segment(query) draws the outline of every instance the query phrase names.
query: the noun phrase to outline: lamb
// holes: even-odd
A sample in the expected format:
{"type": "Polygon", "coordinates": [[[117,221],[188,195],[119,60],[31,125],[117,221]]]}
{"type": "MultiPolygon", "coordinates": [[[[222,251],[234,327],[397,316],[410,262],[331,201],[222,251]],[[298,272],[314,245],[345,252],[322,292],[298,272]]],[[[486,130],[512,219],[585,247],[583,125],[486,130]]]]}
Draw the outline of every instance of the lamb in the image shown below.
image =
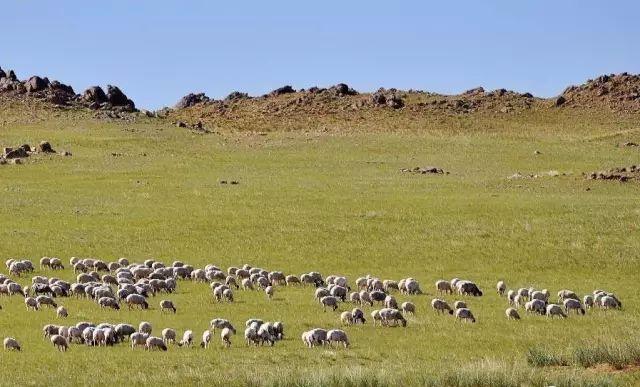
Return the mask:
{"type": "Polygon", "coordinates": [[[467,306],[466,302],[462,301],[455,301],[454,304],[454,309],[467,308],[467,306]]]}
{"type": "Polygon", "coordinates": [[[148,309],[149,305],[144,296],[137,294],[131,294],[127,296],[125,300],[127,304],[129,309],[134,309],[132,308],[138,307],[142,309],[148,309]]]}
{"type": "Polygon", "coordinates": [[[161,312],[167,311],[171,311],[175,314],[177,310],[172,301],[170,300],[163,300],[160,302],[160,306],[161,312]]]}
{"type": "Polygon", "coordinates": [[[202,341],[200,344],[201,347],[207,349],[208,349],[211,339],[212,334],[210,330],[205,330],[202,335],[202,341]]]}
{"type": "Polygon", "coordinates": [[[235,334],[235,330],[231,330],[230,328],[226,327],[222,329],[221,334],[221,338],[224,346],[228,348],[231,346],[231,334],[235,334]]]}
{"type": "Polygon", "coordinates": [[[395,325],[399,322],[403,327],[407,327],[407,321],[399,310],[390,308],[384,308],[379,311],[382,325],[389,326],[391,324],[395,325]]]}
{"type": "Polygon", "coordinates": [[[463,321],[469,321],[475,324],[476,320],[472,313],[470,309],[466,308],[460,308],[462,309],[457,309],[455,312],[456,321],[460,320],[463,321]]]}
{"type": "Polygon", "coordinates": [[[177,335],[175,330],[170,328],[166,328],[162,330],[162,338],[165,343],[166,344],[173,343],[175,344],[176,339],[177,335]]]}
{"type": "Polygon", "coordinates": [[[193,339],[193,332],[190,330],[186,330],[183,335],[183,339],[177,344],[181,347],[184,346],[190,347],[192,345],[193,339]]]}
{"type": "Polygon", "coordinates": [[[340,319],[342,323],[347,325],[351,325],[354,323],[354,319],[352,314],[350,311],[346,311],[341,313],[340,319]]]}
{"type": "Polygon", "coordinates": [[[66,308],[62,306],[59,306],[56,311],[57,317],[60,318],[64,318],[68,317],[68,312],[66,308]]]}
{"type": "Polygon", "coordinates": [[[163,340],[160,338],[151,336],[146,339],[145,344],[145,350],[149,350],[150,351],[154,349],[159,349],[163,351],[167,351],[167,347],[163,340]]]}
{"type": "Polygon", "coordinates": [[[34,309],[32,310],[37,311],[39,307],[38,304],[38,303],[35,298],[29,297],[28,297],[24,299],[24,302],[27,310],[34,309]]]}
{"type": "Polygon", "coordinates": [[[130,335],[131,346],[132,350],[137,346],[146,346],[146,340],[149,336],[149,334],[144,333],[140,332],[136,332],[130,335]]]}
{"type": "Polygon", "coordinates": [[[19,343],[16,339],[11,337],[6,337],[3,342],[5,351],[6,350],[12,350],[21,351],[21,347],[19,343]]]}
{"type": "Polygon", "coordinates": [[[338,329],[334,329],[327,332],[327,340],[331,346],[334,343],[338,344],[341,343],[343,344],[345,348],[349,348],[349,341],[347,335],[343,330],[338,329]]]}
{"type": "Polygon", "coordinates": [[[562,309],[563,308],[559,305],[555,304],[550,304],[546,306],[546,313],[547,317],[551,317],[552,318],[556,316],[563,317],[561,318],[566,318],[567,316],[562,309]]]}
{"type": "Polygon", "coordinates": [[[274,287],[270,285],[265,288],[265,294],[266,294],[268,299],[271,299],[273,296],[275,292],[275,288],[274,287]]]}
{"type": "Polygon", "coordinates": [[[51,337],[51,342],[54,346],[56,348],[61,351],[66,352],[68,349],[68,344],[67,340],[63,337],[59,335],[56,334],[51,337]]]}
{"type": "Polygon", "coordinates": [[[504,281],[500,280],[499,282],[498,280],[496,287],[498,295],[503,296],[506,290],[506,285],[504,281]]]}
{"type": "Polygon", "coordinates": [[[446,301],[439,299],[433,299],[431,303],[432,308],[438,313],[444,313],[445,311],[449,311],[447,312],[452,315],[453,311],[446,301]]]}
{"type": "Polygon", "coordinates": [[[518,312],[515,308],[511,308],[511,307],[506,309],[505,313],[508,319],[519,320],[520,320],[520,317],[518,312]]]}
{"type": "Polygon", "coordinates": [[[401,305],[401,309],[404,314],[409,314],[414,315],[415,313],[416,307],[414,303],[410,302],[403,302],[401,305]]]}
{"type": "Polygon", "coordinates": [[[152,327],[151,323],[147,322],[142,322],[139,324],[138,331],[140,332],[149,335],[152,333],[152,327]]]}
{"type": "Polygon", "coordinates": [[[338,300],[336,297],[332,296],[325,296],[320,299],[320,302],[323,306],[323,310],[326,311],[326,307],[331,307],[334,311],[339,308],[338,307],[338,300]]]}
{"type": "Polygon", "coordinates": [[[437,292],[441,294],[452,294],[453,290],[450,283],[445,280],[437,280],[435,284],[437,292]]]}
{"type": "Polygon", "coordinates": [[[584,315],[586,312],[580,301],[570,298],[564,300],[563,304],[567,314],[568,314],[573,310],[584,315]]]}

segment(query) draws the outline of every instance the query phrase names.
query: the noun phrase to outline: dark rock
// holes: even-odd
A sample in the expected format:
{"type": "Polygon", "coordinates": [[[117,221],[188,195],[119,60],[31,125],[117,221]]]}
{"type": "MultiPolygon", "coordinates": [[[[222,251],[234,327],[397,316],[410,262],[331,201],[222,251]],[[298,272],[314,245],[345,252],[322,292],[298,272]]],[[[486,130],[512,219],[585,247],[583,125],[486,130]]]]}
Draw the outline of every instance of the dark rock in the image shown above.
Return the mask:
{"type": "Polygon", "coordinates": [[[0,79],[5,78],[7,75],[2,69],[1,67],[0,69],[0,79]]]}
{"type": "Polygon", "coordinates": [[[559,96],[555,101],[555,106],[558,107],[559,107],[565,104],[566,103],[566,99],[562,96],[559,96]]]}
{"type": "Polygon", "coordinates": [[[527,98],[533,98],[533,95],[531,93],[527,92],[528,93],[524,93],[523,92],[522,97],[527,98]]]}
{"type": "Polygon", "coordinates": [[[357,91],[351,88],[346,84],[342,83],[340,83],[328,89],[330,90],[337,96],[344,96],[357,95],[358,93],[357,91]]]}
{"type": "Polygon", "coordinates": [[[201,103],[205,103],[210,101],[209,97],[202,93],[197,94],[191,93],[181,98],[175,106],[176,109],[184,109],[201,103]]]}
{"type": "Polygon", "coordinates": [[[293,89],[293,87],[289,85],[287,85],[282,87],[281,87],[272,91],[269,95],[272,96],[276,96],[293,93],[297,92],[293,89]]]}
{"type": "Polygon", "coordinates": [[[186,128],[187,126],[187,124],[181,121],[177,121],[179,122],[176,122],[176,126],[180,128],[186,128]]]}
{"type": "Polygon", "coordinates": [[[29,80],[24,83],[24,84],[26,91],[30,93],[44,90],[49,86],[49,82],[46,78],[44,79],[38,76],[32,76],[29,80]]]}
{"type": "Polygon", "coordinates": [[[41,153],[57,153],[53,149],[49,142],[45,141],[41,141],[38,145],[37,147],[37,151],[41,153]]]}
{"type": "Polygon", "coordinates": [[[18,79],[15,72],[12,70],[11,69],[6,77],[12,81],[18,81],[18,79]]]}
{"type": "Polygon", "coordinates": [[[102,88],[98,86],[92,86],[85,91],[82,97],[84,101],[91,103],[101,104],[108,101],[107,96],[102,88]]]}
{"type": "Polygon", "coordinates": [[[116,86],[108,85],[107,88],[107,98],[109,102],[114,106],[125,106],[129,105],[130,101],[126,95],[116,86]]]}
{"type": "Polygon", "coordinates": [[[75,93],[74,89],[70,86],[54,80],[50,83],[49,87],[53,90],[60,91],[71,95],[75,95],[75,93]]]}
{"type": "Polygon", "coordinates": [[[485,89],[482,87],[478,87],[466,91],[462,94],[465,95],[474,95],[483,94],[485,93],[485,89]]]}
{"type": "Polygon", "coordinates": [[[248,99],[249,97],[250,96],[246,93],[243,93],[238,91],[234,91],[228,95],[225,99],[225,101],[232,101],[244,99],[248,99]]]}

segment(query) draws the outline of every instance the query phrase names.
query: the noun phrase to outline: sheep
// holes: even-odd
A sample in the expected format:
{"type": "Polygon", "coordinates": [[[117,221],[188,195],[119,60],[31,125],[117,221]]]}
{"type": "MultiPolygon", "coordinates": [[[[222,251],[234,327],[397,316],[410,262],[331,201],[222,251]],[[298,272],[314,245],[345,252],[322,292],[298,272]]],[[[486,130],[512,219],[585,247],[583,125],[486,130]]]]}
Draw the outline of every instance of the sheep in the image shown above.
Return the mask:
{"type": "Polygon", "coordinates": [[[602,308],[607,309],[620,309],[622,306],[620,302],[614,296],[606,295],[607,296],[603,296],[600,300],[600,304],[602,308]]]}
{"type": "Polygon", "coordinates": [[[414,315],[415,313],[416,307],[414,303],[410,302],[403,302],[401,305],[401,309],[404,314],[409,314],[414,315]]]}
{"type": "Polygon", "coordinates": [[[56,334],[51,337],[50,340],[54,347],[61,351],[66,352],[68,349],[68,344],[67,339],[61,336],[56,334]]]}
{"type": "Polygon", "coordinates": [[[221,339],[222,341],[224,346],[228,348],[231,346],[231,334],[235,334],[235,330],[231,330],[230,328],[226,327],[222,329],[221,334],[221,339]]]}
{"type": "Polygon", "coordinates": [[[62,306],[59,306],[56,311],[56,314],[58,318],[64,318],[68,317],[68,312],[66,308],[62,306]]]}
{"type": "Polygon", "coordinates": [[[580,299],[575,292],[571,291],[571,290],[564,289],[559,291],[557,295],[558,297],[558,302],[562,302],[566,299],[574,299],[579,301],[580,299]]]}
{"type": "Polygon", "coordinates": [[[43,331],[44,337],[47,337],[59,334],[59,326],[54,325],[50,324],[48,324],[43,327],[43,331]]]}
{"type": "Polygon", "coordinates": [[[265,288],[265,294],[266,294],[268,299],[271,299],[273,296],[275,292],[275,288],[274,287],[270,285],[265,288]]]}
{"type": "Polygon", "coordinates": [[[547,302],[548,300],[548,295],[541,291],[534,291],[530,293],[529,294],[529,299],[531,300],[536,299],[541,300],[547,302]]]}
{"type": "Polygon", "coordinates": [[[170,300],[163,300],[160,302],[160,306],[161,312],[170,311],[171,311],[175,314],[177,310],[172,301],[170,300]]]}
{"type": "Polygon", "coordinates": [[[508,290],[507,295],[508,304],[513,306],[514,304],[515,306],[515,301],[516,291],[512,290],[508,290]]]}
{"type": "Polygon", "coordinates": [[[93,332],[93,338],[92,338],[94,347],[95,346],[106,346],[106,338],[105,331],[102,329],[95,329],[93,332]]]}
{"type": "Polygon", "coordinates": [[[257,333],[258,337],[259,337],[262,345],[263,345],[268,342],[270,346],[274,345],[277,338],[276,338],[274,334],[272,325],[269,323],[264,323],[258,328],[257,333]]]}
{"type": "Polygon", "coordinates": [[[342,323],[347,325],[351,325],[354,323],[354,319],[352,314],[351,311],[344,311],[346,312],[342,312],[340,316],[340,319],[342,323]]]}
{"type": "Polygon", "coordinates": [[[385,300],[387,296],[383,291],[379,290],[374,290],[369,293],[370,297],[373,302],[384,303],[385,300]]]}
{"type": "Polygon", "coordinates": [[[436,289],[438,293],[443,294],[452,294],[453,290],[450,283],[445,280],[437,280],[435,284],[436,289]]]}
{"type": "Polygon", "coordinates": [[[516,294],[518,297],[519,295],[521,300],[525,300],[529,298],[529,292],[528,288],[519,288],[516,294]]]}
{"type": "Polygon", "coordinates": [[[370,296],[369,292],[365,290],[363,290],[359,292],[360,303],[361,305],[365,305],[367,303],[371,306],[373,306],[373,301],[370,296]]]}
{"type": "Polygon", "coordinates": [[[55,270],[63,270],[64,268],[64,266],[59,258],[51,258],[50,261],[50,266],[49,264],[50,269],[55,270]]]}
{"type": "Polygon", "coordinates": [[[67,332],[67,336],[70,344],[71,343],[72,343],[75,338],[77,342],[81,343],[83,340],[82,335],[82,331],[76,327],[74,326],[68,328],[67,332]]]}
{"type": "Polygon", "coordinates": [[[349,295],[349,301],[352,303],[359,304],[360,302],[360,294],[357,292],[351,292],[349,295]]]}
{"type": "Polygon", "coordinates": [[[405,283],[405,285],[406,293],[411,295],[412,294],[421,294],[423,293],[418,282],[414,279],[412,278],[408,278],[405,283]]]}
{"type": "Polygon", "coordinates": [[[373,310],[370,314],[372,318],[373,322],[373,325],[376,326],[376,322],[379,322],[381,326],[382,325],[382,321],[379,310],[373,310]]]}
{"type": "Polygon", "coordinates": [[[338,300],[336,297],[330,296],[325,296],[320,299],[320,302],[323,306],[323,310],[326,311],[326,306],[331,307],[334,311],[339,308],[338,307],[338,300]]]}
{"type": "Polygon", "coordinates": [[[391,308],[384,308],[379,311],[382,325],[389,326],[392,322],[394,326],[399,322],[403,327],[407,327],[407,321],[399,310],[391,308]]]}
{"type": "Polygon", "coordinates": [[[96,329],[93,327],[87,327],[82,330],[82,338],[84,342],[87,346],[90,346],[94,345],[93,338],[93,333],[96,329]]]}
{"type": "Polygon", "coordinates": [[[383,283],[383,289],[385,292],[389,292],[392,290],[399,290],[399,286],[397,281],[389,280],[384,280],[383,283]]]}
{"type": "Polygon", "coordinates": [[[200,344],[201,347],[205,349],[209,349],[208,348],[211,340],[212,332],[208,329],[204,331],[202,335],[202,340],[200,344]]]}
{"type": "Polygon", "coordinates": [[[520,308],[525,302],[525,297],[520,294],[516,294],[513,301],[513,306],[517,307],[515,308],[520,308]]]}
{"type": "Polygon", "coordinates": [[[321,287],[320,287],[316,289],[314,293],[314,298],[319,302],[320,302],[321,298],[324,297],[331,295],[329,289],[321,287]]]}
{"type": "Polygon", "coordinates": [[[166,344],[173,343],[175,344],[177,335],[175,330],[170,328],[166,328],[162,330],[162,338],[163,340],[166,344]]]}
{"type": "Polygon", "coordinates": [[[583,302],[586,308],[589,309],[593,308],[594,304],[594,299],[592,295],[585,295],[583,299],[583,302]]]}
{"type": "Polygon", "coordinates": [[[511,307],[506,309],[505,313],[508,319],[519,320],[520,320],[520,316],[518,312],[515,308],[514,308],[511,307]]]}
{"type": "Polygon", "coordinates": [[[281,321],[277,321],[272,324],[272,330],[277,340],[282,340],[284,337],[284,325],[281,321]]]}
{"type": "Polygon", "coordinates": [[[167,346],[161,338],[150,336],[152,337],[148,337],[145,341],[145,350],[151,351],[151,350],[155,349],[159,349],[163,351],[167,351],[167,346]]]}
{"type": "Polygon", "coordinates": [[[190,347],[192,345],[193,341],[193,332],[190,330],[186,330],[183,335],[183,336],[182,340],[177,344],[181,347],[184,346],[190,347]]]}
{"type": "Polygon", "coordinates": [[[457,288],[459,293],[463,295],[471,295],[475,297],[482,296],[483,292],[480,290],[476,284],[470,281],[459,281],[457,284],[457,288]]]}
{"type": "Polygon", "coordinates": [[[559,305],[555,304],[550,304],[546,306],[546,313],[547,317],[554,318],[552,317],[558,316],[564,318],[568,317],[567,316],[562,309],[563,308],[559,305]]]}
{"type": "Polygon", "coordinates": [[[149,334],[140,332],[136,332],[130,335],[131,346],[132,350],[137,346],[146,346],[146,341],[149,336],[149,334]]]}
{"type": "Polygon", "coordinates": [[[233,293],[231,289],[227,288],[228,289],[224,289],[222,294],[224,299],[228,302],[233,302],[234,300],[234,298],[233,293]]]}
{"type": "Polygon", "coordinates": [[[215,329],[221,329],[228,328],[232,330],[235,334],[235,329],[229,321],[225,319],[216,318],[211,320],[210,324],[210,328],[212,331],[212,333],[215,333],[215,329]]]}
{"type": "Polygon", "coordinates": [[[346,349],[349,347],[349,341],[347,335],[343,330],[338,329],[334,329],[327,332],[327,339],[328,343],[332,346],[334,342],[335,343],[337,344],[342,343],[346,349]]]}
{"type": "Polygon", "coordinates": [[[42,296],[42,295],[36,297],[36,301],[39,307],[42,307],[43,305],[47,305],[48,307],[57,308],[58,306],[52,298],[47,296],[42,296]]]}
{"type": "Polygon", "coordinates": [[[308,332],[307,331],[310,344],[309,346],[323,345],[327,343],[327,340],[328,334],[327,330],[319,328],[315,328],[317,329],[313,329],[308,332]]]}
{"type": "Polygon", "coordinates": [[[385,297],[384,304],[385,308],[396,309],[398,309],[398,305],[396,299],[392,296],[389,295],[385,297]]]}
{"type": "Polygon", "coordinates": [[[150,335],[152,332],[152,324],[148,322],[144,322],[144,321],[140,323],[138,328],[138,332],[144,333],[148,335],[150,335]]]}
{"type": "Polygon", "coordinates": [[[16,339],[11,337],[6,337],[3,342],[4,348],[6,350],[12,350],[21,351],[21,347],[19,343],[16,339]]]}
{"type": "Polygon", "coordinates": [[[501,281],[498,281],[496,286],[497,292],[499,296],[503,296],[505,293],[506,289],[506,285],[504,281],[500,280],[501,281]]]}
{"type": "Polygon", "coordinates": [[[35,298],[29,297],[28,297],[24,299],[24,302],[27,310],[34,309],[32,310],[36,311],[40,308],[39,307],[38,303],[35,298]]]}
{"type": "Polygon", "coordinates": [[[354,308],[351,312],[353,319],[354,323],[358,323],[365,324],[366,320],[364,316],[364,312],[360,309],[358,308],[354,308]]]}
{"type": "Polygon", "coordinates": [[[456,321],[460,320],[463,321],[469,321],[475,324],[476,320],[472,313],[470,309],[466,308],[460,308],[462,309],[457,309],[455,312],[456,321]]]}
{"type": "Polygon", "coordinates": [[[311,331],[306,331],[301,334],[301,338],[304,345],[310,348],[314,345],[313,344],[311,338],[311,331]]]}
{"type": "Polygon", "coordinates": [[[136,331],[135,327],[129,324],[119,324],[114,327],[115,334],[122,342],[126,337],[130,337],[133,333],[137,332],[136,331]]]}
{"type": "Polygon", "coordinates": [[[444,313],[446,310],[451,316],[454,312],[453,311],[446,301],[439,299],[436,298],[431,301],[431,305],[434,310],[438,313],[444,313]]]}
{"type": "Polygon", "coordinates": [[[343,303],[344,301],[345,303],[346,299],[348,293],[348,289],[345,287],[338,285],[337,285],[330,288],[330,295],[341,299],[343,303]]]}
{"type": "Polygon", "coordinates": [[[244,334],[245,340],[248,346],[252,345],[250,344],[257,345],[258,345],[260,341],[260,337],[258,335],[256,330],[252,327],[247,327],[244,334]]]}
{"type": "Polygon", "coordinates": [[[138,307],[142,309],[148,309],[149,305],[144,296],[137,294],[131,294],[127,296],[125,300],[129,309],[134,309],[132,308],[138,307]]]}
{"type": "Polygon", "coordinates": [[[121,308],[120,307],[116,299],[109,297],[102,297],[98,299],[98,304],[102,309],[106,308],[110,308],[115,310],[119,310],[121,308]]]}
{"type": "Polygon", "coordinates": [[[537,299],[532,299],[532,300],[525,303],[524,307],[526,312],[533,312],[538,313],[542,315],[546,313],[546,305],[545,301],[537,299]]]}
{"type": "Polygon", "coordinates": [[[454,304],[454,309],[467,308],[467,306],[466,302],[462,301],[455,301],[454,304]]]}
{"type": "Polygon", "coordinates": [[[566,299],[565,299],[563,303],[566,313],[569,314],[571,310],[575,310],[577,314],[578,313],[581,313],[582,315],[586,314],[586,312],[580,301],[570,298],[566,299]]]}
{"type": "Polygon", "coordinates": [[[46,267],[46,268],[50,268],[50,258],[48,257],[42,257],[40,260],[40,268],[42,269],[46,267]]]}

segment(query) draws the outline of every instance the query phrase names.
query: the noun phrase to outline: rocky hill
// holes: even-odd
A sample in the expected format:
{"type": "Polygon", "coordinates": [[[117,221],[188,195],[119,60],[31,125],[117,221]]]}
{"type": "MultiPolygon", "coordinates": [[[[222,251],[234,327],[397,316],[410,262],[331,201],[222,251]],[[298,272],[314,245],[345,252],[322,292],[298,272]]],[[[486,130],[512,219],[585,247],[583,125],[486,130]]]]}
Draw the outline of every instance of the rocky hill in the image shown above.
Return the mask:
{"type": "Polygon", "coordinates": [[[626,73],[619,74],[603,75],[578,86],[569,86],[556,101],[556,106],[563,106],[589,108],[595,108],[606,107],[615,111],[628,112],[640,112],[640,75],[633,75],[626,73]]]}

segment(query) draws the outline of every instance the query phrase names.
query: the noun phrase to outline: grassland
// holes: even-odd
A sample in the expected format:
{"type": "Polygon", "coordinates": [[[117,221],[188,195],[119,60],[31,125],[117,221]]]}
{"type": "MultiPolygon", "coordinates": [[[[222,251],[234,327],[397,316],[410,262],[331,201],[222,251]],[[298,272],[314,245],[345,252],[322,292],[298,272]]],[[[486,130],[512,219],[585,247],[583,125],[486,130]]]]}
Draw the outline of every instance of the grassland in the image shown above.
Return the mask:
{"type": "MultiPolygon", "coordinates": [[[[549,353],[560,353],[597,341],[623,342],[638,337],[640,313],[637,283],[640,270],[640,206],[637,200],[639,183],[596,182],[582,179],[581,172],[638,163],[638,149],[614,147],[617,142],[640,141],[637,117],[621,117],[603,113],[534,111],[518,117],[381,118],[357,124],[341,121],[304,131],[280,131],[276,125],[266,136],[250,131],[200,135],[159,120],[139,119],[135,122],[94,121],[89,115],[35,113],[27,115],[8,109],[1,113],[0,142],[2,146],[49,140],[55,148],[73,151],[73,157],[35,156],[22,165],[0,165],[0,256],[38,259],[42,256],[97,256],[109,261],[122,256],[138,261],[151,257],[168,262],[178,259],[199,267],[211,262],[223,267],[245,263],[297,274],[314,270],[345,275],[352,279],[365,274],[394,279],[411,276],[420,281],[427,295],[397,297],[417,303],[418,312],[406,328],[345,327],[353,343],[351,350],[305,349],[298,336],[311,327],[339,327],[338,313],[324,312],[312,298],[312,288],[280,288],[271,302],[261,292],[237,292],[235,304],[214,304],[207,285],[180,282],[177,294],[169,296],[179,306],[177,315],[160,314],[157,296],[150,311],[102,311],[89,300],[61,300],[71,313],[67,321],[152,322],[158,332],[163,328],[192,329],[199,335],[213,317],[227,317],[240,327],[249,316],[284,321],[288,338],[272,348],[246,348],[239,333],[231,349],[222,349],[218,337],[209,351],[171,347],[167,353],[148,353],[123,346],[99,349],[75,345],[65,354],[57,353],[40,332],[45,323],[57,323],[54,311],[26,312],[21,298],[0,298],[0,337],[13,336],[22,342],[23,353],[1,353],[0,383],[18,385],[89,384],[371,385],[545,385],[620,385],[640,383],[638,371],[611,372],[575,365],[537,369],[527,364],[528,350],[542,345],[549,353]],[[626,307],[621,311],[594,311],[562,321],[527,315],[520,323],[505,320],[506,302],[493,292],[496,280],[504,279],[510,287],[569,288],[583,294],[600,287],[616,292],[626,307]],[[456,277],[475,280],[487,295],[468,301],[478,320],[476,324],[455,324],[452,318],[435,315],[429,308],[435,279],[456,277]],[[451,173],[443,176],[421,176],[399,173],[400,168],[435,164],[451,173]],[[518,180],[505,179],[516,172],[535,174],[554,169],[568,176],[518,180]],[[236,186],[218,184],[221,179],[240,181],[236,186]]],[[[54,275],[72,280],[69,269],[54,275]]]]}

